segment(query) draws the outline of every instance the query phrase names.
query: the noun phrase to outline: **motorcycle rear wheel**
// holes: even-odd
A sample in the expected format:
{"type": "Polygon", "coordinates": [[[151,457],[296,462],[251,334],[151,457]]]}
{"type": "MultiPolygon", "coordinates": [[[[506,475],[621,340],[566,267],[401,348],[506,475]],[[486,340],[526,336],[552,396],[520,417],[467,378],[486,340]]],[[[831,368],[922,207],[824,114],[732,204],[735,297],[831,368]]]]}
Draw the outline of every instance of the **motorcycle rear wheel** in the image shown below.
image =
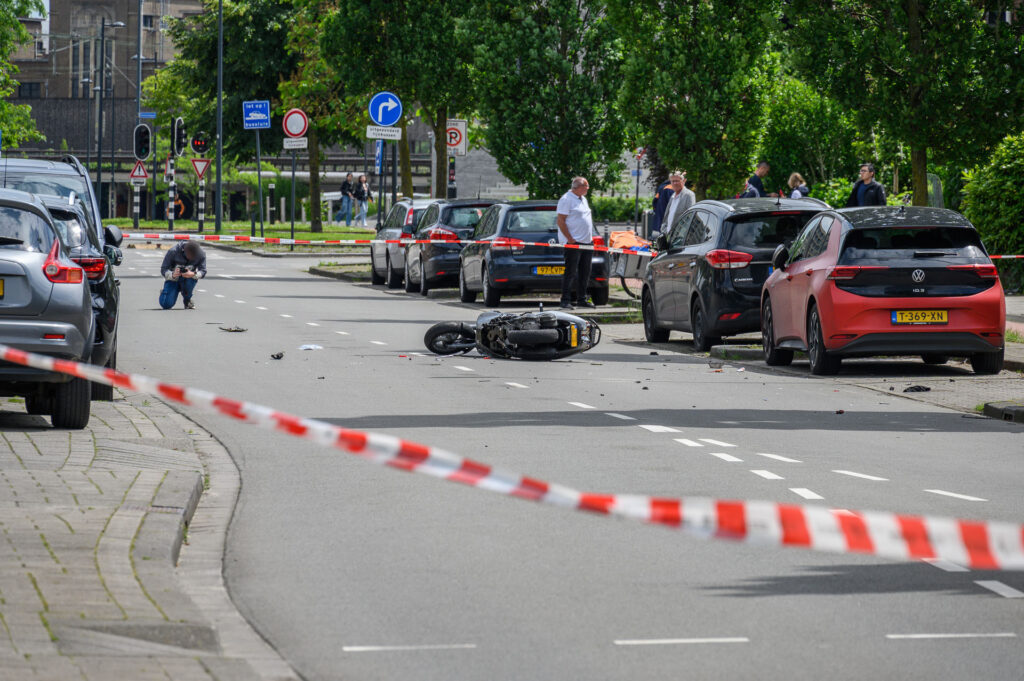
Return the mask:
{"type": "Polygon", "coordinates": [[[475,339],[467,337],[462,333],[463,323],[450,321],[448,322],[440,322],[429,328],[424,337],[424,342],[428,350],[439,355],[448,355],[460,352],[467,352],[475,347],[475,339]]]}

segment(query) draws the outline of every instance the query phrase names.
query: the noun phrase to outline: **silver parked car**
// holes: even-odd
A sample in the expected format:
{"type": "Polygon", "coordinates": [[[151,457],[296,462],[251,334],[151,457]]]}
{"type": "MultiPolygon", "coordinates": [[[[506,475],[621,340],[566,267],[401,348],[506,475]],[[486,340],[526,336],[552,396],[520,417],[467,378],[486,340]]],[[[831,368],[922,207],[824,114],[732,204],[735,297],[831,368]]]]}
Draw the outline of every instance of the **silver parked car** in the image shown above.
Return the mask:
{"type": "MultiPolygon", "coordinates": [[[[68,249],[42,202],[33,195],[21,191],[0,189],[0,343],[25,351],[76,361],[89,362],[96,330],[88,281],[84,269],[71,260],[68,249]]],[[[50,414],[54,427],[79,429],[87,425],[90,413],[90,384],[86,380],[0,361],[0,395],[25,397],[27,411],[32,414],[50,414]]]]}

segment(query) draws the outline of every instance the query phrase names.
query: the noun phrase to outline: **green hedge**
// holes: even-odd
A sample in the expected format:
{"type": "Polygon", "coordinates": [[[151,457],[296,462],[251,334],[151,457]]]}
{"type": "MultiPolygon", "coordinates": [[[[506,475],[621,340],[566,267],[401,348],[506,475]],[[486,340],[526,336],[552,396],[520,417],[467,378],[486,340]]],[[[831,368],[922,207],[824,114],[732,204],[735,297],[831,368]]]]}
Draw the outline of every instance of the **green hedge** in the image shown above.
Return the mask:
{"type": "MultiPolygon", "coordinates": [[[[964,213],[978,230],[988,251],[993,254],[1012,255],[1024,254],[1024,194],[1021,190],[1021,182],[1024,177],[1024,133],[1006,137],[997,147],[985,165],[965,173],[964,197],[961,206],[964,213]]],[[[1019,260],[998,262],[1004,288],[1009,291],[1019,291],[1024,280],[1024,264],[1019,260]]]]}
{"type": "MultiPolygon", "coordinates": [[[[634,218],[635,199],[631,197],[590,197],[589,201],[592,211],[592,219],[595,224],[602,223],[606,220],[613,222],[631,222],[634,218]]],[[[641,197],[639,208],[642,213],[649,205],[649,199],[641,197]]]]}

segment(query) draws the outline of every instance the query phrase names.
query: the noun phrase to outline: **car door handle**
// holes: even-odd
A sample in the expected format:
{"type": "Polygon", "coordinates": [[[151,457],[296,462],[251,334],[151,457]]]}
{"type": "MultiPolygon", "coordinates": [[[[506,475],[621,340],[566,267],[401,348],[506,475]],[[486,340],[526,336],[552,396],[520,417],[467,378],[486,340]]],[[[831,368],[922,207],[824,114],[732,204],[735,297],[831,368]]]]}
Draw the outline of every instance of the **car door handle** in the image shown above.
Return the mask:
{"type": "Polygon", "coordinates": [[[812,275],[814,271],[813,269],[809,269],[805,271],[804,274],[809,277],[812,276],[812,275]]]}
{"type": "Polygon", "coordinates": [[[786,275],[786,280],[788,281],[792,281],[793,279],[793,275],[789,274],[786,275]]]}
{"type": "Polygon", "coordinates": [[[692,268],[696,266],[696,261],[693,261],[688,264],[688,267],[692,268]]]}

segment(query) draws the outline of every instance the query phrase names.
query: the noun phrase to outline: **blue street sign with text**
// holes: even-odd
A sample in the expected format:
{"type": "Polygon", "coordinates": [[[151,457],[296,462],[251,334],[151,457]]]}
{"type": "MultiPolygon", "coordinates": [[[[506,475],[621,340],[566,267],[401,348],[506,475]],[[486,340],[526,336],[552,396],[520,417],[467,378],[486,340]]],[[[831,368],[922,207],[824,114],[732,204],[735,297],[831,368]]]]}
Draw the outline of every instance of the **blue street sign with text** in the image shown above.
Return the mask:
{"type": "Polygon", "coordinates": [[[378,174],[383,174],[383,139],[377,139],[375,146],[375,164],[378,174]]]}
{"type": "Polygon", "coordinates": [[[243,101],[243,121],[244,129],[248,130],[253,129],[267,129],[271,127],[270,106],[269,100],[243,101]]]}
{"type": "Polygon", "coordinates": [[[386,127],[394,125],[400,118],[402,114],[402,105],[400,99],[392,93],[384,91],[376,94],[371,100],[368,108],[370,117],[374,124],[378,126],[386,127]]]}
{"type": "Polygon", "coordinates": [[[139,119],[156,119],[156,112],[149,112],[143,111],[138,114],[139,119]]]}

